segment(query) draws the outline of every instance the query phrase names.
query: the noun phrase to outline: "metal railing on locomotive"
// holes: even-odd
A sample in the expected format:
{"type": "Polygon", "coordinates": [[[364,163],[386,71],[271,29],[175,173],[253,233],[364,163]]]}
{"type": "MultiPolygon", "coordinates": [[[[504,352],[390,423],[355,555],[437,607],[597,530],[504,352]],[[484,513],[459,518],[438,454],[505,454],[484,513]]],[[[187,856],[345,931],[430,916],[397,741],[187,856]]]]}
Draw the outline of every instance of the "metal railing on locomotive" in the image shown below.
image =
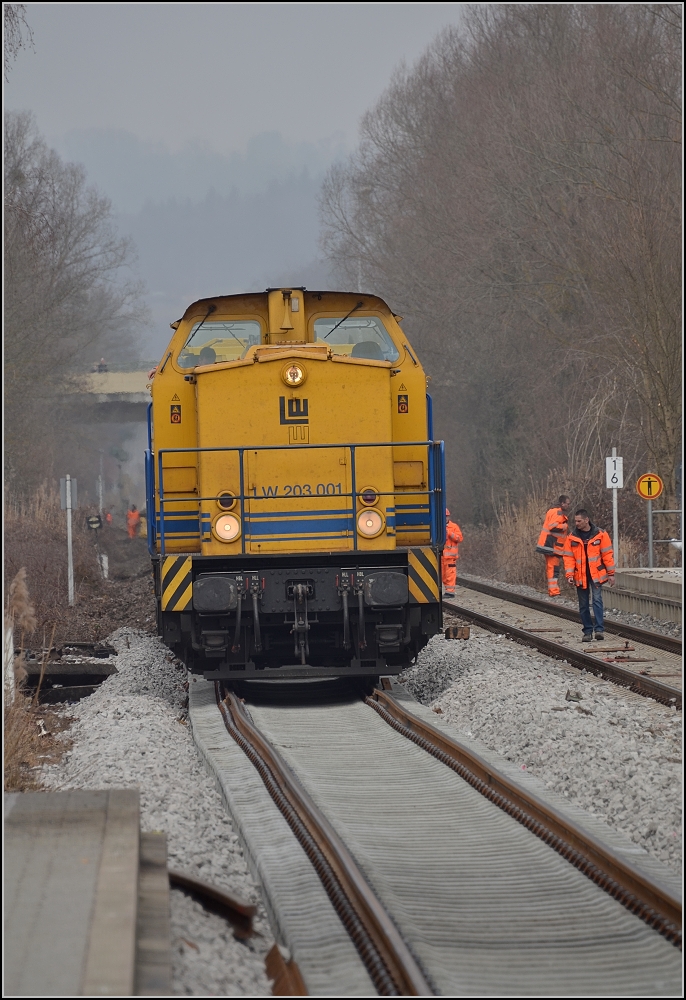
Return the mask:
{"type": "MultiPolygon", "coordinates": [[[[374,490],[379,497],[390,496],[429,497],[430,546],[441,549],[445,541],[445,504],[444,441],[376,442],[354,444],[306,445],[280,445],[241,447],[164,448],[157,453],[159,490],[157,497],[160,507],[160,555],[165,555],[164,504],[216,501],[217,495],[203,496],[175,493],[173,498],[165,498],[163,483],[163,456],[167,454],[230,453],[237,453],[239,457],[240,493],[234,499],[240,502],[241,526],[241,554],[246,554],[246,543],[255,536],[245,527],[250,524],[245,515],[245,503],[273,502],[275,498],[267,496],[245,495],[245,454],[263,451],[334,450],[347,449],[351,458],[351,490],[335,495],[352,499],[351,507],[344,511],[350,522],[346,530],[352,533],[354,551],[358,551],[358,540],[355,520],[357,511],[356,502],[365,492],[357,490],[356,454],[359,449],[372,448],[388,448],[423,447],[428,449],[428,490],[412,489],[406,493],[399,493],[395,490],[385,492],[374,490]]],[[[155,496],[152,472],[154,453],[146,451],[147,502],[150,511],[155,512],[155,496]]],[[[151,552],[157,543],[156,516],[148,517],[148,538],[151,552]]],[[[303,496],[279,496],[278,500],[304,500],[303,496]]],[[[327,513],[326,508],[321,508],[321,513],[327,513]]],[[[312,508],[312,513],[316,513],[318,508],[312,508]]]]}

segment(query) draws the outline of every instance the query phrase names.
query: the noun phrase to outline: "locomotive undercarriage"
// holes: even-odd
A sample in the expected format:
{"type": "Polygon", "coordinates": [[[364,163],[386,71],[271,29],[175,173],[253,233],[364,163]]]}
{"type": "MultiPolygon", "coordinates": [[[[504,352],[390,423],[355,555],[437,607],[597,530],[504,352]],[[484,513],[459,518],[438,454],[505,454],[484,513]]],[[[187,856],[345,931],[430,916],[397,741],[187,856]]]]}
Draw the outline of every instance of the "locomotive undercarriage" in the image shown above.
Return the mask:
{"type": "Polygon", "coordinates": [[[158,603],[158,630],[164,641],[192,671],[209,679],[288,678],[334,676],[374,676],[399,673],[409,665],[430,638],[441,628],[440,603],[410,603],[407,581],[407,561],[402,555],[384,553],[382,558],[365,557],[365,566],[333,565],[331,557],[315,561],[311,555],[279,567],[279,560],[259,558],[236,561],[203,558],[193,559],[193,606],[182,611],[161,610],[158,561],[156,568],[158,603]]]}

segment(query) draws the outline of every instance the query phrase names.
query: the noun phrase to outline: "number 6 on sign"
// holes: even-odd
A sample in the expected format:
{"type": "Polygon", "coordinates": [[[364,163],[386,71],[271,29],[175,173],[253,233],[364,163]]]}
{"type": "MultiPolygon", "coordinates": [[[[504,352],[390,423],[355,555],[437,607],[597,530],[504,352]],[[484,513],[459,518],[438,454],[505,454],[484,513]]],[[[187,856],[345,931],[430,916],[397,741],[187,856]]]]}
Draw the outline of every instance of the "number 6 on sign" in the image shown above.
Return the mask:
{"type": "Polygon", "coordinates": [[[620,489],[623,488],[623,457],[608,457],[606,460],[606,488],[620,489]]]}

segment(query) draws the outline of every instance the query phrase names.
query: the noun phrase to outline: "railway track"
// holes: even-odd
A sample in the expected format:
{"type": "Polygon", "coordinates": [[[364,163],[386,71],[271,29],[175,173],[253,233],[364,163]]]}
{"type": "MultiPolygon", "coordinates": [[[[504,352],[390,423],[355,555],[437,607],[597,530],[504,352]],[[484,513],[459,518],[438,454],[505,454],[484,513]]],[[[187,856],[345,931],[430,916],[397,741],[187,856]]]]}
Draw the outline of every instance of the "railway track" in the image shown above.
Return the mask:
{"type": "Polygon", "coordinates": [[[595,642],[581,646],[581,634],[578,614],[569,609],[472,581],[459,581],[457,598],[444,601],[444,609],[489,631],[508,635],[516,641],[536,649],[552,657],[565,660],[577,668],[588,671],[657,701],[682,709],[682,678],[681,643],[674,639],[644,630],[605,621],[606,639],[601,643],[595,642]]]}
{"type": "MultiPolygon", "coordinates": [[[[464,578],[459,578],[458,586],[484,594],[574,622],[579,625],[579,615],[576,610],[555,604],[542,598],[538,599],[512,592],[503,588],[464,578]]],[[[683,652],[682,640],[652,631],[605,619],[604,626],[605,631],[623,638],[679,655],[683,652]]]]}
{"type": "Polygon", "coordinates": [[[498,994],[504,990],[518,995],[652,993],[659,979],[661,996],[680,991],[680,961],[672,944],[680,942],[681,903],[676,892],[636,866],[622,849],[607,847],[601,837],[529,791],[524,783],[455,738],[444,726],[421,717],[429,714],[389,678],[365,701],[325,682],[279,689],[248,683],[241,688],[245,702],[232,691],[216,688],[217,700],[226,730],[260,774],[265,787],[314,866],[375,987],[380,995],[498,994]]]}

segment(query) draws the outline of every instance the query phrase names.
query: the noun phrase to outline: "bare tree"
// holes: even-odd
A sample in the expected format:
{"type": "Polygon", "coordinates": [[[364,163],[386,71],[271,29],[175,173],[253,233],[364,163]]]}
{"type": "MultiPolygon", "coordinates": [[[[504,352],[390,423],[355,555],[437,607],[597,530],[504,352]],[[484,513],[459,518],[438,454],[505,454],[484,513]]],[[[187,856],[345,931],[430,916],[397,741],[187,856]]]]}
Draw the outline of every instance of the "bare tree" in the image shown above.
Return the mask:
{"type": "Polygon", "coordinates": [[[33,32],[26,19],[26,4],[3,3],[4,63],[4,70],[5,80],[8,81],[11,64],[17,56],[20,50],[25,47],[33,47],[33,32]]]}
{"type": "Polygon", "coordinates": [[[404,315],[432,376],[443,432],[453,441],[451,490],[476,519],[487,516],[490,495],[504,490],[517,499],[552,469],[571,464],[570,473],[587,475],[614,442],[636,461],[649,460],[664,475],[673,494],[681,424],[680,341],[680,5],[484,4],[471,7],[461,28],[444,31],[412,70],[401,69],[379,102],[363,119],[359,149],[349,162],[331,171],[322,192],[323,246],[330,259],[353,280],[358,271],[404,315]]]}
{"type": "Polygon", "coordinates": [[[61,415],[66,393],[74,379],[89,370],[94,351],[101,352],[111,360],[136,356],[135,336],[146,314],[140,303],[140,286],[129,276],[134,248],[113,229],[110,203],[87,185],[83,168],[65,163],[39,138],[31,115],[10,113],[5,120],[5,351],[6,474],[10,483],[29,488],[51,471],[49,465],[60,440],[70,437],[74,429],[67,428],[61,415]]]}

